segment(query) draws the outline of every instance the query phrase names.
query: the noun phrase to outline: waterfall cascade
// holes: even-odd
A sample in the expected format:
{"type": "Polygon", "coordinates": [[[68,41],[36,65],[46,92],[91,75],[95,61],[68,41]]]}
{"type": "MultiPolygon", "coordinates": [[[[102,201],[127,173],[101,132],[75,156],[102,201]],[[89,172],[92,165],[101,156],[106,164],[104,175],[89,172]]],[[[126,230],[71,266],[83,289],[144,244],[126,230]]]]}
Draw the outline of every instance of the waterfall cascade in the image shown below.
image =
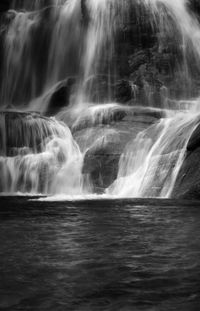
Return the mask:
{"type": "Polygon", "coordinates": [[[16,112],[2,112],[0,115],[1,120],[0,137],[0,144],[2,153],[0,157],[0,166],[1,174],[0,191],[6,193],[14,193],[18,192],[35,194],[38,193],[42,194],[59,193],[59,191],[69,191],[73,194],[79,193],[83,191],[82,186],[81,165],[82,167],[82,156],[78,146],[73,139],[70,131],[66,125],[53,119],[42,118],[37,114],[22,114],[16,115],[16,112]]]}
{"type": "MultiPolygon", "coordinates": [[[[145,110],[132,113],[131,102],[124,105],[112,103],[113,89],[120,75],[120,70],[117,56],[123,58],[123,54],[117,46],[121,33],[131,26],[131,12],[134,12],[137,26],[143,13],[149,16],[148,26],[155,34],[159,56],[166,48],[166,40],[173,38],[173,47],[169,47],[180,61],[173,70],[174,80],[180,80],[180,89],[184,94],[195,88],[192,83],[193,68],[197,76],[200,72],[200,27],[198,19],[189,8],[189,1],[183,0],[65,0],[25,1],[13,1],[11,8],[5,15],[1,35],[4,41],[4,59],[0,98],[0,105],[3,109],[0,115],[0,170],[3,177],[0,184],[0,192],[18,192],[52,194],[58,193],[79,194],[90,191],[90,184],[82,172],[83,159],[86,152],[95,146],[95,139],[105,145],[111,137],[118,135],[117,143],[121,138],[114,122],[123,120],[123,128],[120,133],[127,137],[125,124],[132,124],[129,118],[143,114],[145,110]],[[48,112],[55,90],[59,90],[60,82],[64,91],[65,106],[55,118],[48,118],[28,111],[38,111],[45,116],[48,112]],[[22,112],[12,112],[9,107],[20,109],[22,112]],[[66,84],[69,89],[66,99],[66,84]],[[80,147],[76,142],[81,142],[80,147]]],[[[164,85],[160,89],[163,115],[152,123],[141,121],[149,125],[143,129],[137,128],[137,132],[127,143],[120,157],[117,179],[105,191],[110,195],[129,197],[170,197],[180,169],[184,160],[188,142],[199,121],[198,99],[170,98],[170,89],[164,85]]],[[[137,55],[137,62],[141,63],[139,69],[134,71],[125,86],[135,102],[142,86],[149,102],[154,108],[159,106],[152,97],[152,88],[145,76],[147,70],[140,60],[151,58],[147,54],[153,52],[155,48],[149,48],[147,53],[138,52],[132,41],[132,48],[137,55]]],[[[158,74],[153,72],[151,80],[158,74]]],[[[156,65],[155,57],[150,60],[156,65]]],[[[159,114],[156,110],[151,114],[159,114]]],[[[143,105],[143,98],[139,104],[143,105]]],[[[55,106],[58,100],[56,96],[55,106]]]]}
{"type": "Polygon", "coordinates": [[[192,133],[197,125],[198,120],[195,114],[193,115],[188,115],[184,113],[176,112],[175,116],[162,119],[150,128],[139,133],[123,154],[120,160],[118,178],[108,190],[109,193],[113,194],[117,194],[123,197],[170,197],[172,191],[179,171],[183,161],[187,144],[192,133]],[[176,133],[176,137],[174,137],[174,133],[176,133]]]}

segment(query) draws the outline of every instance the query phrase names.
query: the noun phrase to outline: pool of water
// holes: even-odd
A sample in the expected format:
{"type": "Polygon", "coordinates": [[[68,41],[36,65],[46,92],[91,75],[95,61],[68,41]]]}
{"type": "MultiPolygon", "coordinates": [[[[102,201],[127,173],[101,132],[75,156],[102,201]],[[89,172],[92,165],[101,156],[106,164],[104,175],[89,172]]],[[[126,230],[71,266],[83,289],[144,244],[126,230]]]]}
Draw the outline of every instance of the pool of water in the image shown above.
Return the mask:
{"type": "Polygon", "coordinates": [[[26,197],[0,197],[0,310],[13,311],[17,310],[64,311],[76,310],[93,311],[99,310],[103,311],[166,310],[200,310],[200,202],[194,202],[163,200],[92,200],[73,202],[49,202],[33,201],[26,197]]]}

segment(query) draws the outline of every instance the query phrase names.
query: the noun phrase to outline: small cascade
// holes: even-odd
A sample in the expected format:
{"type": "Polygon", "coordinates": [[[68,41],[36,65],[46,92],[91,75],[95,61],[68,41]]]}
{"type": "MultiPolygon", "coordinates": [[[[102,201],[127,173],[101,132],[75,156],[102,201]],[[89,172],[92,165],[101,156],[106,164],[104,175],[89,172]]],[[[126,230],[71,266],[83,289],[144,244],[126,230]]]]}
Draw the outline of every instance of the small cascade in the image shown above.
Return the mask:
{"type": "Polygon", "coordinates": [[[63,193],[74,193],[79,194],[83,192],[82,183],[83,177],[81,173],[82,161],[82,155],[78,146],[73,139],[70,131],[65,124],[57,121],[54,118],[50,119],[44,118],[36,114],[26,114],[14,112],[6,112],[0,114],[1,119],[0,138],[1,151],[0,162],[0,173],[2,177],[0,184],[0,192],[11,193],[15,193],[19,192],[23,193],[42,194],[59,193],[60,190],[63,193]]]}
{"type": "MultiPolygon", "coordinates": [[[[94,81],[97,76],[106,73],[108,89],[115,70],[113,66],[114,42],[114,35],[119,23],[119,12],[122,18],[125,6],[120,1],[108,0],[66,0],[60,1],[52,0],[45,6],[43,2],[26,0],[21,2],[21,8],[14,0],[13,9],[8,12],[10,19],[4,41],[6,56],[4,70],[4,77],[1,90],[1,105],[7,105],[12,104],[20,106],[26,106],[31,103],[31,109],[34,109],[33,100],[42,95],[59,82],[70,77],[75,77],[77,81],[77,85],[71,97],[71,105],[75,105],[80,107],[86,105],[91,102],[93,93],[98,93],[98,85],[94,81]]],[[[41,105],[38,111],[45,112],[48,107],[46,103],[41,101],[41,105]]]]}
{"type": "Polygon", "coordinates": [[[183,162],[187,145],[190,138],[199,120],[195,114],[183,113],[178,112],[175,116],[162,119],[150,128],[139,133],[132,143],[128,145],[124,153],[122,154],[119,165],[119,171],[117,179],[110,187],[107,191],[109,194],[116,195],[123,197],[156,197],[169,198],[175,184],[178,173],[183,162]]]}
{"type": "Polygon", "coordinates": [[[186,89],[181,92],[186,95],[195,87],[192,83],[192,79],[193,71],[199,72],[200,64],[200,29],[199,22],[197,18],[189,9],[190,1],[186,0],[178,0],[174,1],[168,0],[142,0],[147,9],[152,15],[152,26],[159,30],[158,42],[159,44],[159,49],[161,53],[165,48],[165,42],[167,42],[167,37],[170,42],[174,40],[176,45],[177,49],[179,49],[179,56],[180,60],[179,66],[176,70],[177,78],[185,84],[186,89]]]}
{"type": "MultiPolygon", "coordinates": [[[[149,20],[156,32],[161,33],[158,37],[159,49],[162,54],[163,40],[168,40],[175,41],[180,53],[180,72],[176,74],[185,79],[189,90],[191,81],[189,70],[191,63],[200,65],[200,28],[197,20],[188,9],[186,0],[173,1],[169,0],[138,0],[134,1],[128,0],[62,0],[36,1],[24,0],[19,2],[14,0],[12,8],[8,13],[10,17],[4,39],[5,51],[5,63],[3,73],[3,80],[1,90],[0,105],[6,105],[13,104],[34,109],[35,99],[47,93],[54,86],[62,80],[72,77],[76,77],[76,86],[73,90],[70,99],[71,107],[77,106],[81,109],[93,102],[94,93],[97,101],[101,98],[100,94],[101,84],[97,77],[105,75],[104,82],[107,86],[106,99],[110,101],[112,82],[115,81],[117,72],[115,58],[115,34],[129,23],[129,11],[134,10],[137,19],[139,14],[148,12],[149,20]]],[[[35,107],[44,113],[48,108],[48,103],[41,100],[40,104],[35,107]]],[[[154,105],[151,99],[151,88],[147,85],[145,90],[150,103],[154,105]]],[[[137,89],[132,81],[133,98],[137,89]]]]}

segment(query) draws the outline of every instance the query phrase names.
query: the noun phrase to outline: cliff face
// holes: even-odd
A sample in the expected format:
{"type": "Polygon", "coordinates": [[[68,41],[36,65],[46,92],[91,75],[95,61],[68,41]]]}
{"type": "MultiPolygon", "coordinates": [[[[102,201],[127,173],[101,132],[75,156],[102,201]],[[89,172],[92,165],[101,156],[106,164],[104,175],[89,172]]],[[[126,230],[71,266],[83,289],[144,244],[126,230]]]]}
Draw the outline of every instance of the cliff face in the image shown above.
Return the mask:
{"type": "MultiPolygon", "coordinates": [[[[157,107],[162,107],[165,98],[190,98],[196,96],[199,92],[199,83],[200,73],[195,64],[194,58],[191,54],[189,60],[187,60],[187,74],[183,66],[183,56],[179,33],[176,26],[173,21],[170,21],[170,29],[167,31],[158,27],[158,23],[154,20],[148,9],[140,2],[136,2],[130,9],[128,15],[120,25],[116,33],[114,43],[114,52],[111,59],[105,59],[100,62],[98,70],[99,75],[95,77],[91,85],[94,90],[91,100],[95,102],[104,102],[107,100],[115,101],[122,103],[145,105],[157,107]],[[106,76],[110,67],[111,77],[106,76]]],[[[37,96],[41,95],[44,79],[47,73],[47,63],[53,29],[52,20],[51,8],[41,12],[40,17],[37,24],[30,33],[32,37],[30,41],[32,54],[32,70],[37,77],[35,84],[35,90],[37,96]]],[[[0,63],[1,70],[5,60],[4,56],[3,41],[7,26],[12,21],[12,16],[5,13],[11,5],[12,1],[2,0],[0,4],[2,31],[1,30],[0,63]]],[[[14,99],[15,103],[23,101],[27,103],[30,99],[32,81],[27,77],[24,86],[18,82],[15,93],[14,99]],[[18,93],[24,94],[22,100],[18,93]]],[[[71,61],[66,64],[71,68],[69,74],[76,77],[78,69],[78,53],[73,49],[72,53],[66,56],[71,61]]],[[[82,25],[85,30],[91,21],[85,1],[81,1],[82,19],[82,25]]],[[[196,0],[191,0],[189,3],[190,9],[196,17],[200,17],[200,3],[196,0]]],[[[31,1],[15,1],[15,5],[19,10],[25,5],[26,10],[31,10],[31,1]]],[[[63,64],[63,69],[60,75],[60,81],[66,78],[65,73],[66,69],[63,64]]],[[[41,8],[52,2],[50,1],[40,1],[41,8]]]]}
{"type": "MultiPolygon", "coordinates": [[[[163,103],[163,98],[167,97],[176,99],[196,97],[199,93],[199,84],[200,72],[193,54],[189,51],[190,47],[186,48],[185,56],[183,52],[182,39],[176,25],[173,20],[169,20],[168,29],[161,29],[152,19],[152,15],[141,5],[133,7],[130,17],[129,23],[125,24],[116,40],[117,60],[119,77],[130,82],[135,91],[132,97],[133,103],[139,103],[143,105],[148,105],[158,107],[162,107],[163,103]]],[[[198,1],[190,1],[189,4],[190,9],[195,18],[200,19],[200,5],[198,1]]]]}

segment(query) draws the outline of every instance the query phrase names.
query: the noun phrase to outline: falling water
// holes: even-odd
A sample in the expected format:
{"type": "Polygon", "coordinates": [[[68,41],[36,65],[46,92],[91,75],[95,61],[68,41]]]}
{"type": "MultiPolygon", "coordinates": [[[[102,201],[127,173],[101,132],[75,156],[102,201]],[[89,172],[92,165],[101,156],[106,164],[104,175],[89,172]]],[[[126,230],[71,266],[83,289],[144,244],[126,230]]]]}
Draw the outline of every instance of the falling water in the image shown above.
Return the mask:
{"type": "MultiPolygon", "coordinates": [[[[25,110],[37,110],[44,114],[48,111],[50,98],[58,84],[72,78],[76,81],[69,97],[68,110],[62,113],[62,118],[67,124],[70,116],[74,124],[68,124],[73,131],[85,123],[94,126],[97,122],[102,124],[112,119],[112,111],[127,109],[119,105],[110,103],[110,85],[114,82],[116,74],[115,53],[115,35],[126,19],[127,22],[129,7],[140,4],[147,11],[150,17],[152,28],[158,28],[161,34],[166,34],[174,36],[178,47],[181,51],[182,63],[179,74],[184,77],[188,89],[192,87],[189,68],[191,60],[200,70],[200,28],[197,20],[188,9],[188,1],[184,0],[131,0],[67,0],[29,1],[25,0],[19,9],[17,1],[13,2],[12,10],[7,13],[8,22],[4,40],[5,50],[5,61],[0,103],[1,107],[7,107],[11,105],[25,110]],[[98,79],[102,75],[106,75],[107,99],[103,104],[99,103],[100,95],[98,79]],[[92,102],[96,93],[98,105],[92,102]]],[[[10,114],[2,113],[0,117],[0,143],[1,149],[0,168],[4,181],[0,186],[2,192],[59,193],[57,192],[83,193],[83,184],[85,176],[81,173],[84,154],[80,150],[66,124],[55,119],[48,119],[27,114],[19,115],[17,120],[10,118],[10,114]]],[[[184,101],[174,101],[173,112],[166,112],[167,117],[138,134],[136,138],[126,146],[119,163],[118,179],[106,190],[110,194],[123,196],[160,197],[169,197],[176,181],[178,173],[183,162],[188,141],[198,122],[198,100],[188,101],[186,107],[184,101]]],[[[134,97],[138,90],[136,85],[130,80],[130,84],[134,97]]],[[[162,38],[158,38],[160,51],[162,49],[162,38]]],[[[146,92],[151,96],[151,90],[147,87],[146,92]]],[[[163,86],[166,95],[168,91],[163,86]]]]}
{"type": "MultiPolygon", "coordinates": [[[[183,66],[180,75],[185,76],[189,88],[190,79],[188,65],[191,60],[191,53],[195,57],[199,66],[200,48],[200,34],[198,20],[187,10],[187,1],[183,0],[172,1],[168,0],[139,0],[135,1],[129,0],[120,1],[108,0],[73,0],[61,1],[51,0],[44,5],[43,1],[24,1],[21,10],[16,6],[17,0],[13,5],[13,9],[6,13],[9,17],[8,28],[5,38],[5,49],[6,53],[3,84],[1,91],[1,105],[18,104],[44,112],[48,109],[48,102],[40,100],[40,104],[35,107],[35,99],[44,94],[60,81],[72,77],[76,77],[76,85],[70,97],[71,106],[84,107],[93,102],[93,95],[99,93],[98,76],[107,75],[107,101],[110,95],[109,87],[115,74],[114,56],[115,52],[115,34],[124,22],[128,23],[128,12],[131,6],[144,5],[144,10],[148,10],[152,26],[158,28],[161,34],[176,36],[177,44],[182,48],[183,66]]],[[[160,49],[162,44],[162,38],[158,38],[160,42],[160,49]]],[[[95,97],[100,98],[100,94],[95,97]]]]}
{"type": "MultiPolygon", "coordinates": [[[[197,125],[198,119],[197,111],[198,109],[198,99],[195,103],[190,101],[185,112],[180,111],[185,108],[181,106],[179,111],[175,111],[165,119],[161,119],[159,123],[152,126],[152,128],[140,132],[130,145],[128,145],[120,160],[118,178],[114,183],[107,191],[112,194],[117,194],[123,197],[170,197],[185,156],[186,148],[190,137],[197,125]]],[[[176,22],[179,32],[180,47],[182,46],[184,62],[184,69],[183,74],[186,74],[189,82],[188,64],[187,61],[188,52],[193,53],[198,65],[200,64],[200,29],[199,24],[195,17],[190,14],[187,8],[188,1],[182,0],[175,1],[165,0],[155,0],[153,1],[145,0],[145,4],[149,7],[154,16],[154,20],[159,24],[159,28],[165,31],[172,33],[172,25],[171,20],[176,22]]]]}
{"type": "Polygon", "coordinates": [[[0,172],[1,176],[0,191],[7,193],[14,193],[18,192],[25,193],[34,193],[46,194],[63,192],[78,193],[83,192],[81,171],[82,161],[82,156],[78,146],[73,139],[70,131],[65,124],[59,122],[54,119],[41,118],[38,114],[20,114],[17,116],[11,112],[4,112],[0,114],[1,123],[0,132],[0,144],[2,153],[0,156],[0,172]]]}
{"type": "MultiPolygon", "coordinates": [[[[28,5],[30,1],[24,1],[23,7],[25,10],[18,11],[14,9],[7,13],[11,19],[5,39],[6,60],[4,68],[4,79],[1,94],[1,104],[7,105],[11,104],[28,105],[34,110],[34,104],[29,105],[31,101],[45,93],[54,85],[60,81],[74,76],[78,82],[74,92],[71,97],[71,105],[82,106],[92,101],[93,88],[99,88],[93,82],[97,76],[106,73],[109,85],[111,77],[112,63],[112,58],[114,51],[114,41],[113,37],[117,27],[119,8],[120,7],[122,11],[123,5],[118,1],[108,0],[79,0],[57,1],[50,1],[49,6],[44,7],[36,1],[34,5],[28,5]]],[[[45,112],[47,108],[46,103],[41,101],[37,109],[42,112],[45,112]]]]}
{"type": "Polygon", "coordinates": [[[113,194],[117,194],[123,197],[170,197],[172,191],[179,171],[184,159],[185,151],[190,137],[197,125],[198,120],[196,114],[191,115],[177,112],[174,117],[169,117],[161,120],[150,128],[139,133],[132,143],[127,147],[120,160],[118,177],[114,184],[108,189],[108,193],[113,194]],[[175,132],[177,136],[173,136],[175,132]]]}

